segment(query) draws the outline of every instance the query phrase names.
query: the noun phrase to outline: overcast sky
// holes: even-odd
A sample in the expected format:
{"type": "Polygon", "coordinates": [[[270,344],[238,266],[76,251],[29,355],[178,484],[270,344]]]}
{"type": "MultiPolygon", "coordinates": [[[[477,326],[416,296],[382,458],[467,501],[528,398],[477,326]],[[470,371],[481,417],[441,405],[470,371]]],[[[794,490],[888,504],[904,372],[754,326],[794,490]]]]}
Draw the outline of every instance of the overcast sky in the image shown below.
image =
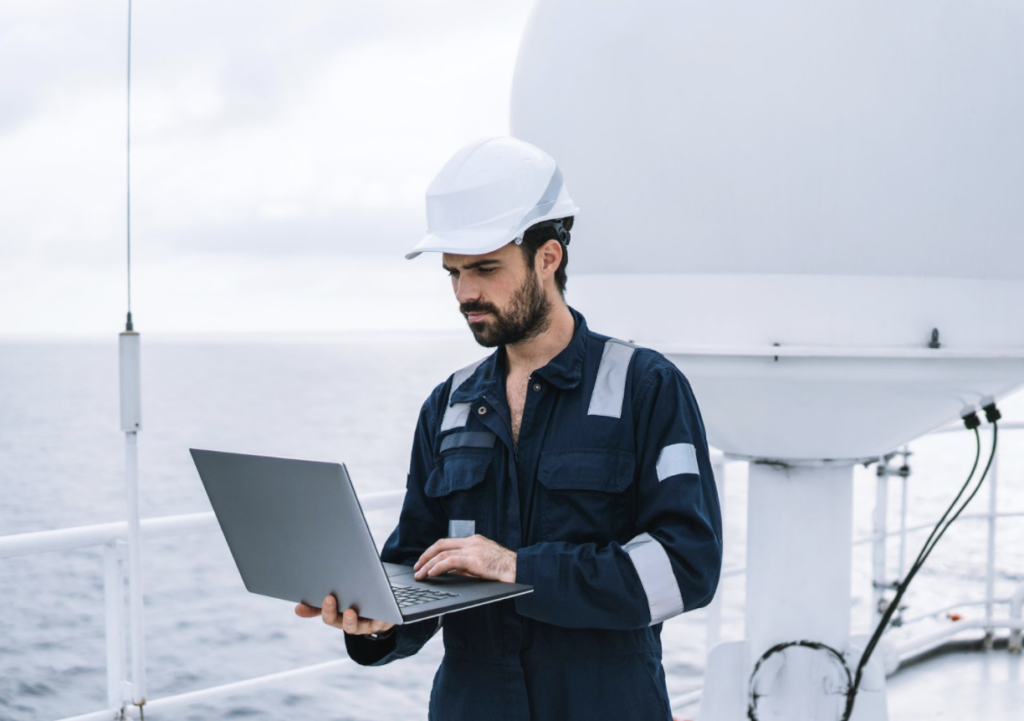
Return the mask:
{"type": "MultiPolygon", "coordinates": [[[[423,193],[431,178],[454,150],[477,137],[508,133],[509,92],[519,39],[531,1],[397,0],[258,2],[230,0],[136,0],[133,7],[132,100],[132,196],[133,310],[139,330],[157,333],[315,331],[462,328],[440,260],[430,254],[408,262],[402,256],[424,231],[423,193]]],[[[119,331],[125,311],[125,115],[127,0],[5,0],[0,6],[0,336],[107,333],[119,331]]]]}

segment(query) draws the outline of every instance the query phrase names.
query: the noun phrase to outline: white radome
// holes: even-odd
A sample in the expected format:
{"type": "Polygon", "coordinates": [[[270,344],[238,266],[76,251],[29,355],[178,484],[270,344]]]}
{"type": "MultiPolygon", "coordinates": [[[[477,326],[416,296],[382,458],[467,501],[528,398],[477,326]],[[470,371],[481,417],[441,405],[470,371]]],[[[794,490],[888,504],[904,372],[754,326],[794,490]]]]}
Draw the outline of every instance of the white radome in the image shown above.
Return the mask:
{"type": "Polygon", "coordinates": [[[571,248],[568,295],[597,329],[661,349],[680,365],[699,396],[711,443],[736,455],[783,460],[864,459],[890,451],[990,396],[1000,397],[1024,381],[1024,131],[1024,5],[1019,3],[852,0],[823,3],[816,0],[594,3],[581,0],[541,0],[535,8],[521,45],[512,93],[512,133],[550,152],[560,165],[580,210],[571,248]],[[932,328],[938,328],[941,349],[929,349],[932,328]]]}

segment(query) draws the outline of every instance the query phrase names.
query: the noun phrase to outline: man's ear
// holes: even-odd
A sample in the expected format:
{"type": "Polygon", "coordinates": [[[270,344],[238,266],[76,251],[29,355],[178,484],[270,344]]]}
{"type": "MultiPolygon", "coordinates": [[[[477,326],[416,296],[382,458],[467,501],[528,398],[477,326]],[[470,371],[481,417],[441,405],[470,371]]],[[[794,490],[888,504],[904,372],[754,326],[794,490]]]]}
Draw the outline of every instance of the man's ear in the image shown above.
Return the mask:
{"type": "Polygon", "coordinates": [[[561,245],[557,240],[551,239],[541,246],[536,255],[537,270],[543,278],[553,277],[561,262],[563,255],[563,249],[561,245]]]}

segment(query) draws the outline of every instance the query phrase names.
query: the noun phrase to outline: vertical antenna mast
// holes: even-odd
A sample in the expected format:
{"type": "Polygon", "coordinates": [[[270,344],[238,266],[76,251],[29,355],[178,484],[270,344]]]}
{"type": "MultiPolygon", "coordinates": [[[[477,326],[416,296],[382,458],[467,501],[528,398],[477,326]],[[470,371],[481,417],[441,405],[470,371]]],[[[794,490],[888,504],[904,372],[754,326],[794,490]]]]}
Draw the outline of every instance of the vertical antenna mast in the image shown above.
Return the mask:
{"type": "Polygon", "coordinates": [[[131,38],[132,16],[132,4],[129,0],[128,5],[127,58],[126,146],[126,224],[127,246],[127,316],[125,330],[129,332],[133,331],[133,325],[131,307],[131,155],[131,38]]]}
{"type": "Polygon", "coordinates": [[[138,475],[138,433],[141,429],[141,396],[140,335],[134,331],[131,310],[131,224],[130,163],[131,133],[130,128],[131,106],[131,51],[132,1],[128,0],[127,111],[127,162],[126,191],[128,309],[125,330],[119,337],[121,424],[125,437],[125,470],[128,542],[129,619],[131,643],[131,684],[122,686],[126,694],[130,693],[130,701],[139,708],[139,714],[144,718],[143,708],[146,698],[145,652],[138,475]]]}

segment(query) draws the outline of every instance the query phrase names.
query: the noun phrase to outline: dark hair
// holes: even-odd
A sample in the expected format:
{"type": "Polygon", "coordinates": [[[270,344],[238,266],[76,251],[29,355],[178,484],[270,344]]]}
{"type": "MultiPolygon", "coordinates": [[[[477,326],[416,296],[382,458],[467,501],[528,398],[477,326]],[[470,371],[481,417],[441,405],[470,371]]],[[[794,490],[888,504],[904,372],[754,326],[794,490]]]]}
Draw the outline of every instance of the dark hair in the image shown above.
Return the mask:
{"type": "Polygon", "coordinates": [[[531,227],[525,231],[522,244],[520,246],[524,254],[528,267],[532,268],[538,251],[548,240],[558,240],[562,245],[563,256],[560,264],[555,273],[555,282],[560,294],[564,295],[567,280],[566,269],[568,261],[568,254],[569,232],[573,228],[574,218],[570,216],[556,221],[543,221],[531,227]],[[558,232],[560,228],[565,231],[563,240],[558,232]]]}

